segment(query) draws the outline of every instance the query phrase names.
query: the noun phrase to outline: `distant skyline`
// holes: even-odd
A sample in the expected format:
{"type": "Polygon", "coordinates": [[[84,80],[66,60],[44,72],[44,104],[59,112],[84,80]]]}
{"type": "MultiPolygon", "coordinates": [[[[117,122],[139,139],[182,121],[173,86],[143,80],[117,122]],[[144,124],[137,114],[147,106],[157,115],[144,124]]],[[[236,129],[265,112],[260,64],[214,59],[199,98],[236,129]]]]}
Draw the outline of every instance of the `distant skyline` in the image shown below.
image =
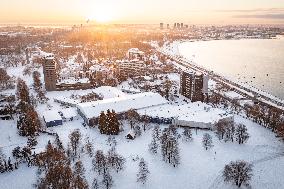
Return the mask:
{"type": "Polygon", "coordinates": [[[106,0],[7,0],[0,0],[0,24],[61,24],[84,23],[89,19],[93,21],[111,23],[148,23],[150,24],[162,22],[168,23],[179,22],[184,22],[190,24],[284,24],[284,0],[194,0],[106,0]]]}

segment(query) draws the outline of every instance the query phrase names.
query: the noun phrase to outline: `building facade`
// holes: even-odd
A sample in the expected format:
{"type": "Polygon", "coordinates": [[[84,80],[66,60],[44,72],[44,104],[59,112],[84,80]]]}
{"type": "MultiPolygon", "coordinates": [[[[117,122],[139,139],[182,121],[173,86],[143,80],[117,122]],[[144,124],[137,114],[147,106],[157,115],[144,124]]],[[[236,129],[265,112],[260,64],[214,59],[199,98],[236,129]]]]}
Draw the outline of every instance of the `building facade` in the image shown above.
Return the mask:
{"type": "Polygon", "coordinates": [[[188,98],[193,102],[199,101],[203,102],[208,93],[208,80],[209,80],[208,76],[201,73],[189,71],[183,71],[180,77],[180,93],[187,98],[188,98]]]}
{"type": "Polygon", "coordinates": [[[124,78],[140,76],[145,74],[145,62],[143,61],[125,61],[118,64],[118,70],[120,77],[124,78]]]}
{"type": "Polygon", "coordinates": [[[45,89],[48,91],[55,91],[56,89],[57,76],[56,69],[56,63],[53,57],[47,57],[43,58],[43,71],[44,75],[45,89]]]}

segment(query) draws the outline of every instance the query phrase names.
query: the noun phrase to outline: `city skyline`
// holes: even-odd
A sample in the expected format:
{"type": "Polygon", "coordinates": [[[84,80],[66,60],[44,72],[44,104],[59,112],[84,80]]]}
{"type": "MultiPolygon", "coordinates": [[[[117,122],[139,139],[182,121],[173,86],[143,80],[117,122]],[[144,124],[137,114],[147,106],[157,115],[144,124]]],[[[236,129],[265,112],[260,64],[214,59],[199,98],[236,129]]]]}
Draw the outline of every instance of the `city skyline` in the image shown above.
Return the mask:
{"type": "Polygon", "coordinates": [[[2,0],[0,10],[1,11],[0,20],[0,24],[61,24],[84,23],[88,20],[104,23],[149,23],[166,22],[170,23],[177,22],[185,22],[189,24],[284,24],[284,1],[274,0],[260,0],[244,1],[246,0],[232,1],[220,0],[216,1],[204,0],[197,1],[188,0],[166,1],[158,0],[154,1],[146,0],[142,1],[116,0],[107,0],[103,1],[97,0],[85,0],[81,1],[77,0],[48,0],[50,1],[42,0],[35,1],[29,0],[16,0],[4,1],[2,0]]]}

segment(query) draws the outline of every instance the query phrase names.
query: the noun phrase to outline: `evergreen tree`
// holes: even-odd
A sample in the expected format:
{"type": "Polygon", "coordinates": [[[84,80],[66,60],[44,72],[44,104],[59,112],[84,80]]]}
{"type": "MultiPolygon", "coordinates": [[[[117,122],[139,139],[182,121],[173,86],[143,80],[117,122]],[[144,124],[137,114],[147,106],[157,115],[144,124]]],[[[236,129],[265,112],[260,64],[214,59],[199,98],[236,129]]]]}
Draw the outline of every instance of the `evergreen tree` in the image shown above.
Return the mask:
{"type": "Polygon", "coordinates": [[[142,158],[139,163],[139,171],[137,175],[137,182],[142,182],[140,183],[145,184],[147,180],[148,176],[150,172],[148,169],[147,163],[145,162],[143,158],[142,158]]]}
{"type": "Polygon", "coordinates": [[[88,189],[88,185],[87,181],[85,177],[85,170],[81,161],[79,161],[75,163],[74,167],[73,180],[72,184],[72,188],[77,189],[88,189]]]}
{"type": "Polygon", "coordinates": [[[101,134],[106,134],[107,130],[106,131],[107,127],[107,118],[104,112],[101,112],[99,119],[99,129],[101,134]]]}
{"type": "Polygon", "coordinates": [[[114,121],[113,116],[110,110],[108,108],[106,115],[107,119],[106,120],[106,132],[105,134],[109,135],[113,135],[112,134],[114,131],[114,121]]]}
{"type": "Polygon", "coordinates": [[[70,164],[70,162],[63,151],[58,149],[52,145],[49,141],[47,146],[45,152],[38,155],[36,159],[36,166],[37,164],[39,170],[38,173],[38,180],[35,186],[38,188],[56,188],[67,189],[72,188],[73,179],[74,179],[72,171],[70,164]]]}
{"type": "Polygon", "coordinates": [[[8,89],[9,87],[12,88],[9,83],[11,83],[8,81],[11,81],[11,77],[7,74],[7,72],[4,68],[0,68],[0,89],[8,89]]]}
{"type": "Polygon", "coordinates": [[[116,113],[113,109],[111,113],[110,113],[111,129],[111,135],[118,135],[119,133],[120,128],[120,124],[116,113]]]}
{"type": "Polygon", "coordinates": [[[33,74],[33,82],[34,80],[33,87],[36,92],[37,92],[41,89],[42,85],[40,78],[40,73],[38,71],[34,71],[33,74]]]}
{"type": "Polygon", "coordinates": [[[17,127],[19,130],[19,134],[22,136],[34,136],[39,132],[41,128],[41,124],[37,113],[32,106],[28,105],[29,109],[28,107],[25,112],[23,112],[22,116],[21,114],[18,121],[17,122],[17,127]]]}
{"type": "Polygon", "coordinates": [[[30,104],[29,90],[25,82],[26,81],[21,80],[23,79],[18,78],[17,85],[16,95],[18,100],[21,102],[23,102],[29,104],[30,104]]]}

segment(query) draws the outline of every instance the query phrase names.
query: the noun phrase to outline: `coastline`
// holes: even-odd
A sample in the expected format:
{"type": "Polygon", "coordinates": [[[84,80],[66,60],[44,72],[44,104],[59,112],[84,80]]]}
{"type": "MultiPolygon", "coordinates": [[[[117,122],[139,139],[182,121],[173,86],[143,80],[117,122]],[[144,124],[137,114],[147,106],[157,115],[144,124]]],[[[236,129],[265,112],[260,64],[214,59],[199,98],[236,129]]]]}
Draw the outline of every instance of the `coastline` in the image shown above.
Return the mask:
{"type": "MultiPolygon", "coordinates": [[[[284,104],[284,99],[277,96],[269,93],[269,92],[259,88],[253,85],[248,84],[244,82],[239,81],[236,79],[232,77],[225,76],[225,75],[209,69],[202,65],[197,63],[195,60],[184,57],[180,52],[180,47],[179,47],[182,43],[186,43],[190,42],[191,43],[203,41],[208,41],[206,40],[201,40],[197,39],[199,40],[184,40],[174,41],[171,43],[167,43],[162,49],[162,51],[171,56],[188,61],[191,64],[195,65],[203,69],[209,71],[207,72],[213,73],[225,79],[233,82],[251,90],[261,95],[266,96],[273,100],[277,101],[284,104]]],[[[249,39],[226,39],[226,41],[239,40],[251,40],[249,39]]],[[[284,35],[278,35],[276,39],[275,37],[275,40],[279,39],[284,38],[284,35]]],[[[217,41],[215,40],[209,40],[212,41],[217,41]]]]}

